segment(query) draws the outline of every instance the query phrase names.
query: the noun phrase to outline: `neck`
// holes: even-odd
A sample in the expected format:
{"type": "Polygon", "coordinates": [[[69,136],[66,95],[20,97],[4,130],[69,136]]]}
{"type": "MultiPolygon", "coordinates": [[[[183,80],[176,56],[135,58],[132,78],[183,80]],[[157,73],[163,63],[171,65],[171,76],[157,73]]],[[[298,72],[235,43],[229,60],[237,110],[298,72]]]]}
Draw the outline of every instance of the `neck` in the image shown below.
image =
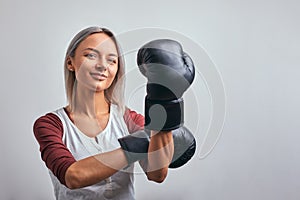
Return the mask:
{"type": "Polygon", "coordinates": [[[95,92],[95,91],[83,89],[78,84],[75,90],[74,99],[71,112],[74,113],[85,115],[92,118],[96,118],[98,116],[102,114],[109,113],[110,104],[106,101],[104,94],[104,91],[95,92]]]}

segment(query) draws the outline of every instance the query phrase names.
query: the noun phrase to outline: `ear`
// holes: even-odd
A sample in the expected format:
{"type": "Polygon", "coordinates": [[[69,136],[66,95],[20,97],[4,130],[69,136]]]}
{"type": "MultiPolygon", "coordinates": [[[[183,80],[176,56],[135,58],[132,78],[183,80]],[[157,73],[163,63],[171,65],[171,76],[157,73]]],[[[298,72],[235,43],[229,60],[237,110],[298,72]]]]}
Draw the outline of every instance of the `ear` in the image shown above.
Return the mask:
{"type": "Polygon", "coordinates": [[[66,61],[67,65],[67,67],[70,71],[74,71],[74,67],[72,61],[72,60],[69,56],[66,61]]]}

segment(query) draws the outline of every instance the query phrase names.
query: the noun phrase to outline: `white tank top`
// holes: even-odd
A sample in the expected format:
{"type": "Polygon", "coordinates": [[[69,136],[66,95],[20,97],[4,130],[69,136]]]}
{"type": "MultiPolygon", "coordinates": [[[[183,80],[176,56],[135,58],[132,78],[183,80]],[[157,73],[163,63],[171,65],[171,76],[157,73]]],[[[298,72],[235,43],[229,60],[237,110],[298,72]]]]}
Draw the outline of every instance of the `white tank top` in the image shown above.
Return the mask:
{"type": "MultiPolygon", "coordinates": [[[[63,125],[63,130],[64,130],[62,139],[67,148],[68,148],[76,160],[80,160],[87,157],[104,152],[113,150],[120,147],[117,139],[129,134],[127,127],[122,115],[119,113],[116,105],[111,104],[110,109],[110,114],[108,123],[105,129],[97,137],[97,143],[95,138],[91,138],[82,133],[73,123],[69,118],[66,112],[61,108],[53,112],[55,114],[59,117],[63,125]]],[[[68,189],[65,185],[61,184],[54,174],[50,170],[49,172],[54,188],[55,195],[57,200],[134,200],[133,175],[134,166],[133,164],[125,170],[121,170],[105,180],[94,185],[74,190],[68,189]]]]}

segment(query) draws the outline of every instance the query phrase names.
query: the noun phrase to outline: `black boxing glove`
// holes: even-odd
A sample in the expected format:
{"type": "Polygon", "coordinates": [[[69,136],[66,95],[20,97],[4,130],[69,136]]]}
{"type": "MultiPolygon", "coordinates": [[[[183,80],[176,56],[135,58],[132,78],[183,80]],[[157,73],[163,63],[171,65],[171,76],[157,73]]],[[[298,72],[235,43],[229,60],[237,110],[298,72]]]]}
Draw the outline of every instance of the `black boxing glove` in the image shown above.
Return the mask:
{"type": "Polygon", "coordinates": [[[183,126],[179,128],[172,131],[174,146],[174,152],[172,160],[169,166],[169,168],[177,168],[182,166],[188,162],[193,156],[195,154],[196,148],[196,141],[193,135],[186,127],[183,126]]]}
{"type": "Polygon", "coordinates": [[[148,150],[150,138],[149,139],[149,135],[145,130],[141,130],[134,133],[130,134],[118,139],[118,143],[119,142],[121,147],[123,150],[127,160],[128,164],[134,163],[135,161],[143,159],[147,157],[148,150]]]}
{"type": "MultiPolygon", "coordinates": [[[[173,140],[174,144],[174,152],[172,160],[168,168],[177,168],[182,166],[190,160],[194,154],[196,149],[196,141],[193,135],[185,126],[179,128],[172,131],[173,140]]],[[[142,130],[131,134],[118,139],[121,147],[126,157],[128,164],[134,163],[135,161],[140,160],[147,158],[148,149],[150,140],[149,137],[150,133],[148,132],[150,131],[142,130]]]]}
{"type": "Polygon", "coordinates": [[[182,96],[194,80],[195,70],[192,59],[182,50],[182,46],[176,41],[168,39],[160,39],[149,42],[140,48],[137,55],[137,63],[142,74],[148,79],[147,86],[147,95],[145,99],[145,128],[151,130],[160,130],[167,131],[176,129],[183,125],[184,119],[183,101],[182,96]]]}

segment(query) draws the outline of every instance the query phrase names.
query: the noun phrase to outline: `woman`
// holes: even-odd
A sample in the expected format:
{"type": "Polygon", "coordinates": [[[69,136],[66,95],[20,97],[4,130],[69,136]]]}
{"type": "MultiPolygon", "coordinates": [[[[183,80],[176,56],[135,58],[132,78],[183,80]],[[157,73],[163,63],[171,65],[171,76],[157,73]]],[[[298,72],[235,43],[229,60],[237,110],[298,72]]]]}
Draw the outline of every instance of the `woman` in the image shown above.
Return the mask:
{"type": "MultiPolygon", "coordinates": [[[[64,68],[65,72],[65,83],[68,105],[37,119],[34,125],[34,134],[40,146],[41,156],[49,170],[50,175],[54,188],[56,199],[62,200],[77,199],[134,199],[133,178],[133,164],[127,161],[125,153],[120,147],[117,139],[143,129],[144,117],[125,107],[124,102],[124,62],[120,48],[112,32],[105,28],[91,27],[83,30],[76,35],[71,42],[66,52],[64,68]]],[[[148,152],[157,152],[149,155],[144,159],[139,161],[149,180],[161,183],[166,178],[170,161],[174,152],[173,140],[171,131],[163,131],[157,132],[151,131],[151,139],[149,143],[148,152]]]]}

